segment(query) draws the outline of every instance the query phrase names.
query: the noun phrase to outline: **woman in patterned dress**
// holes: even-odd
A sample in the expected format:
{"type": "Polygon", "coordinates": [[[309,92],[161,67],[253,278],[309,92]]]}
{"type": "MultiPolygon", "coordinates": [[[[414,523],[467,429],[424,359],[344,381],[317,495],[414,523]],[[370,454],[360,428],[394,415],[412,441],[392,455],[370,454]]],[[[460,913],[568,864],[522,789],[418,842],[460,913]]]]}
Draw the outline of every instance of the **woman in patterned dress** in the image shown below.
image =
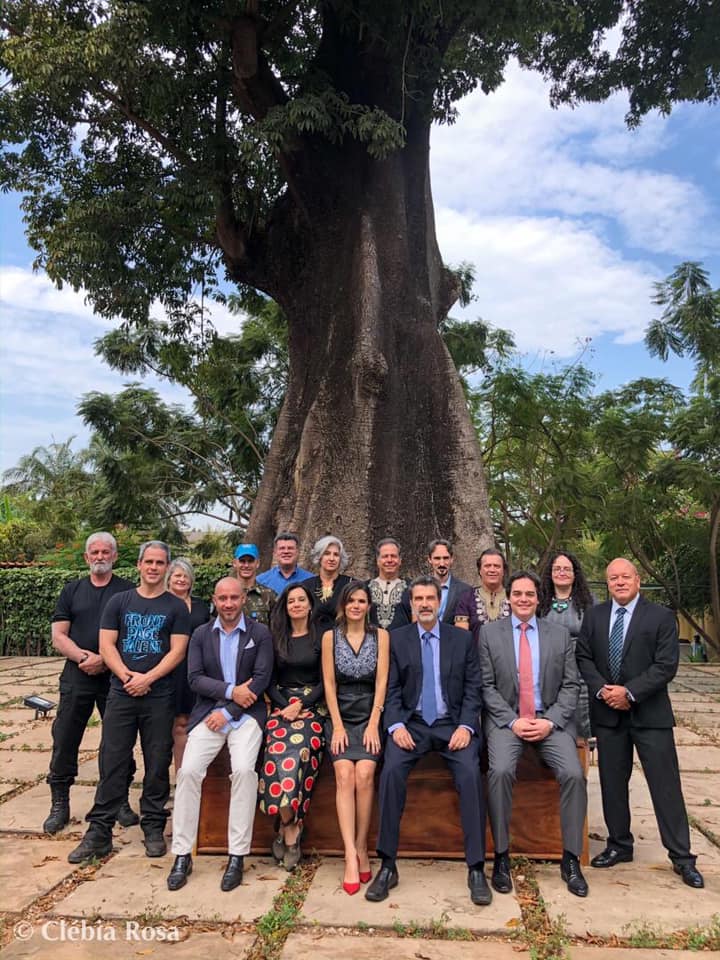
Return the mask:
{"type": "Polygon", "coordinates": [[[327,712],[324,706],[319,643],[312,625],[314,597],[304,582],[287,587],[274,607],[270,623],[275,655],[275,667],[272,682],[267,692],[271,703],[271,712],[265,728],[265,746],[258,788],[260,811],[276,818],[276,834],[271,854],[291,872],[302,857],[300,845],[304,820],[320,765],[324,743],[324,722],[327,712]]]}
{"type": "Polygon", "coordinates": [[[386,693],[389,668],[389,633],[374,625],[370,620],[371,594],[366,583],[351,581],[340,594],[335,628],[324,633],[322,639],[322,663],[326,700],[330,717],[327,736],[336,779],[336,805],[339,825],[345,850],[344,890],[351,895],[358,892],[361,882],[369,882],[371,875],[367,844],[373,801],[375,772],[381,752],[381,719],[386,693]]]}

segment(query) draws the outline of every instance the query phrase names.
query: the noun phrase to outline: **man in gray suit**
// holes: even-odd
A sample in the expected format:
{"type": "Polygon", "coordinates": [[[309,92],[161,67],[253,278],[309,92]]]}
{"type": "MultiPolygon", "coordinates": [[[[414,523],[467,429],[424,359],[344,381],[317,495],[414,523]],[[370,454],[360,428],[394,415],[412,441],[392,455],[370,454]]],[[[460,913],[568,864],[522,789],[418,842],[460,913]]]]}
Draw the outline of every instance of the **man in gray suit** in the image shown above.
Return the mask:
{"type": "Polygon", "coordinates": [[[520,570],[511,576],[507,590],[511,611],[511,617],[481,626],[479,642],[483,685],[483,724],[488,746],[488,808],[495,849],[492,885],[500,894],[512,891],[509,855],[509,824],[517,763],[526,744],[531,744],[554,772],[560,786],[560,812],[564,851],[561,866],[561,874],[571,894],[587,897],[588,886],[579,866],[587,804],[587,789],[583,771],[577,756],[574,714],[579,692],[579,680],[569,630],[536,618],[541,583],[535,574],[520,570]]]}

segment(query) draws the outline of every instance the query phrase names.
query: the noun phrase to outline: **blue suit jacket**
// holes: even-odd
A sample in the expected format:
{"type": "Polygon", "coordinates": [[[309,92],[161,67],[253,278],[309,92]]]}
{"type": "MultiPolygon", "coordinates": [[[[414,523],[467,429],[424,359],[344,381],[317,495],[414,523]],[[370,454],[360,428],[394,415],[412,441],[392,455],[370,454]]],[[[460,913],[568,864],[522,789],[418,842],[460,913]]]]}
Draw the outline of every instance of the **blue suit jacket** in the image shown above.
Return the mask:
{"type": "Polygon", "coordinates": [[[258,698],[249,708],[243,708],[231,700],[226,699],[226,688],[220,656],[220,636],[212,621],[197,628],[191,638],[188,653],[188,679],[191,688],[196,695],[195,703],[188,722],[189,731],[215,709],[226,708],[234,719],[239,719],[244,713],[252,716],[263,730],[267,714],[267,710],[263,695],[270,682],[274,660],[272,640],[269,630],[261,623],[246,618],[246,631],[240,635],[236,665],[235,684],[239,685],[251,679],[250,688],[258,698]]]}

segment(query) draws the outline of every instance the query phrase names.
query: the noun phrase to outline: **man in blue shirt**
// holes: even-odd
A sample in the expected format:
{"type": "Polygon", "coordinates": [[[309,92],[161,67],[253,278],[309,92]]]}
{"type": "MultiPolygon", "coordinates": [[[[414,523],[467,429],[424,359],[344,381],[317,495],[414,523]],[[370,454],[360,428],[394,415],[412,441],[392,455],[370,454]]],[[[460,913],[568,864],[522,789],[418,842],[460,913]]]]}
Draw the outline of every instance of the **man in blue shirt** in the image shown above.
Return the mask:
{"type": "Polygon", "coordinates": [[[298,566],[299,548],[299,539],[293,532],[280,531],[274,539],[274,559],[277,564],[257,576],[257,582],[263,586],[271,589],[279,596],[288,586],[297,584],[313,576],[311,572],[298,566]]]}
{"type": "Polygon", "coordinates": [[[257,791],[256,761],[262,741],[266,712],[263,694],[270,682],[273,666],[273,648],[270,632],[263,624],[244,617],[245,592],[237,578],[227,576],[216,583],[213,602],[218,615],[215,620],[196,628],[191,639],[188,654],[188,679],[197,699],[188,722],[189,735],[177,782],[174,807],[172,850],[176,858],[167,880],[168,890],[175,891],[185,885],[193,867],[191,853],[197,834],[202,786],[208,766],[227,742],[231,763],[231,792],[228,825],[228,862],[221,883],[221,890],[230,891],[242,883],[244,856],[250,849],[257,791]]]}

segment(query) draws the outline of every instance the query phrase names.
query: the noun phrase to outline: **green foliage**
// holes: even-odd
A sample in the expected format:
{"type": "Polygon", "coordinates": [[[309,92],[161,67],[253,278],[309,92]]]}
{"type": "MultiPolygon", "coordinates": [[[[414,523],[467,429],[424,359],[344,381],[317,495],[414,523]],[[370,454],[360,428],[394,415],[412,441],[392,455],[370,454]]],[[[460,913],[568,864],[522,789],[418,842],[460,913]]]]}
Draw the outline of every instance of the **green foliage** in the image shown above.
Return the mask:
{"type": "Polygon", "coordinates": [[[41,526],[33,521],[25,519],[11,519],[0,524],[0,562],[24,562],[33,560],[46,548],[48,533],[41,526]]]}
{"type": "MultiPolygon", "coordinates": [[[[87,567],[73,569],[28,567],[20,569],[0,569],[0,655],[51,655],[53,651],[50,640],[51,617],[61,590],[67,581],[87,575],[87,567]]],[[[196,580],[193,593],[209,601],[212,596],[215,583],[229,572],[230,560],[225,563],[195,564],[196,580]]],[[[114,571],[118,576],[137,582],[137,570],[134,560],[132,565],[115,567],[114,571]]]]}

